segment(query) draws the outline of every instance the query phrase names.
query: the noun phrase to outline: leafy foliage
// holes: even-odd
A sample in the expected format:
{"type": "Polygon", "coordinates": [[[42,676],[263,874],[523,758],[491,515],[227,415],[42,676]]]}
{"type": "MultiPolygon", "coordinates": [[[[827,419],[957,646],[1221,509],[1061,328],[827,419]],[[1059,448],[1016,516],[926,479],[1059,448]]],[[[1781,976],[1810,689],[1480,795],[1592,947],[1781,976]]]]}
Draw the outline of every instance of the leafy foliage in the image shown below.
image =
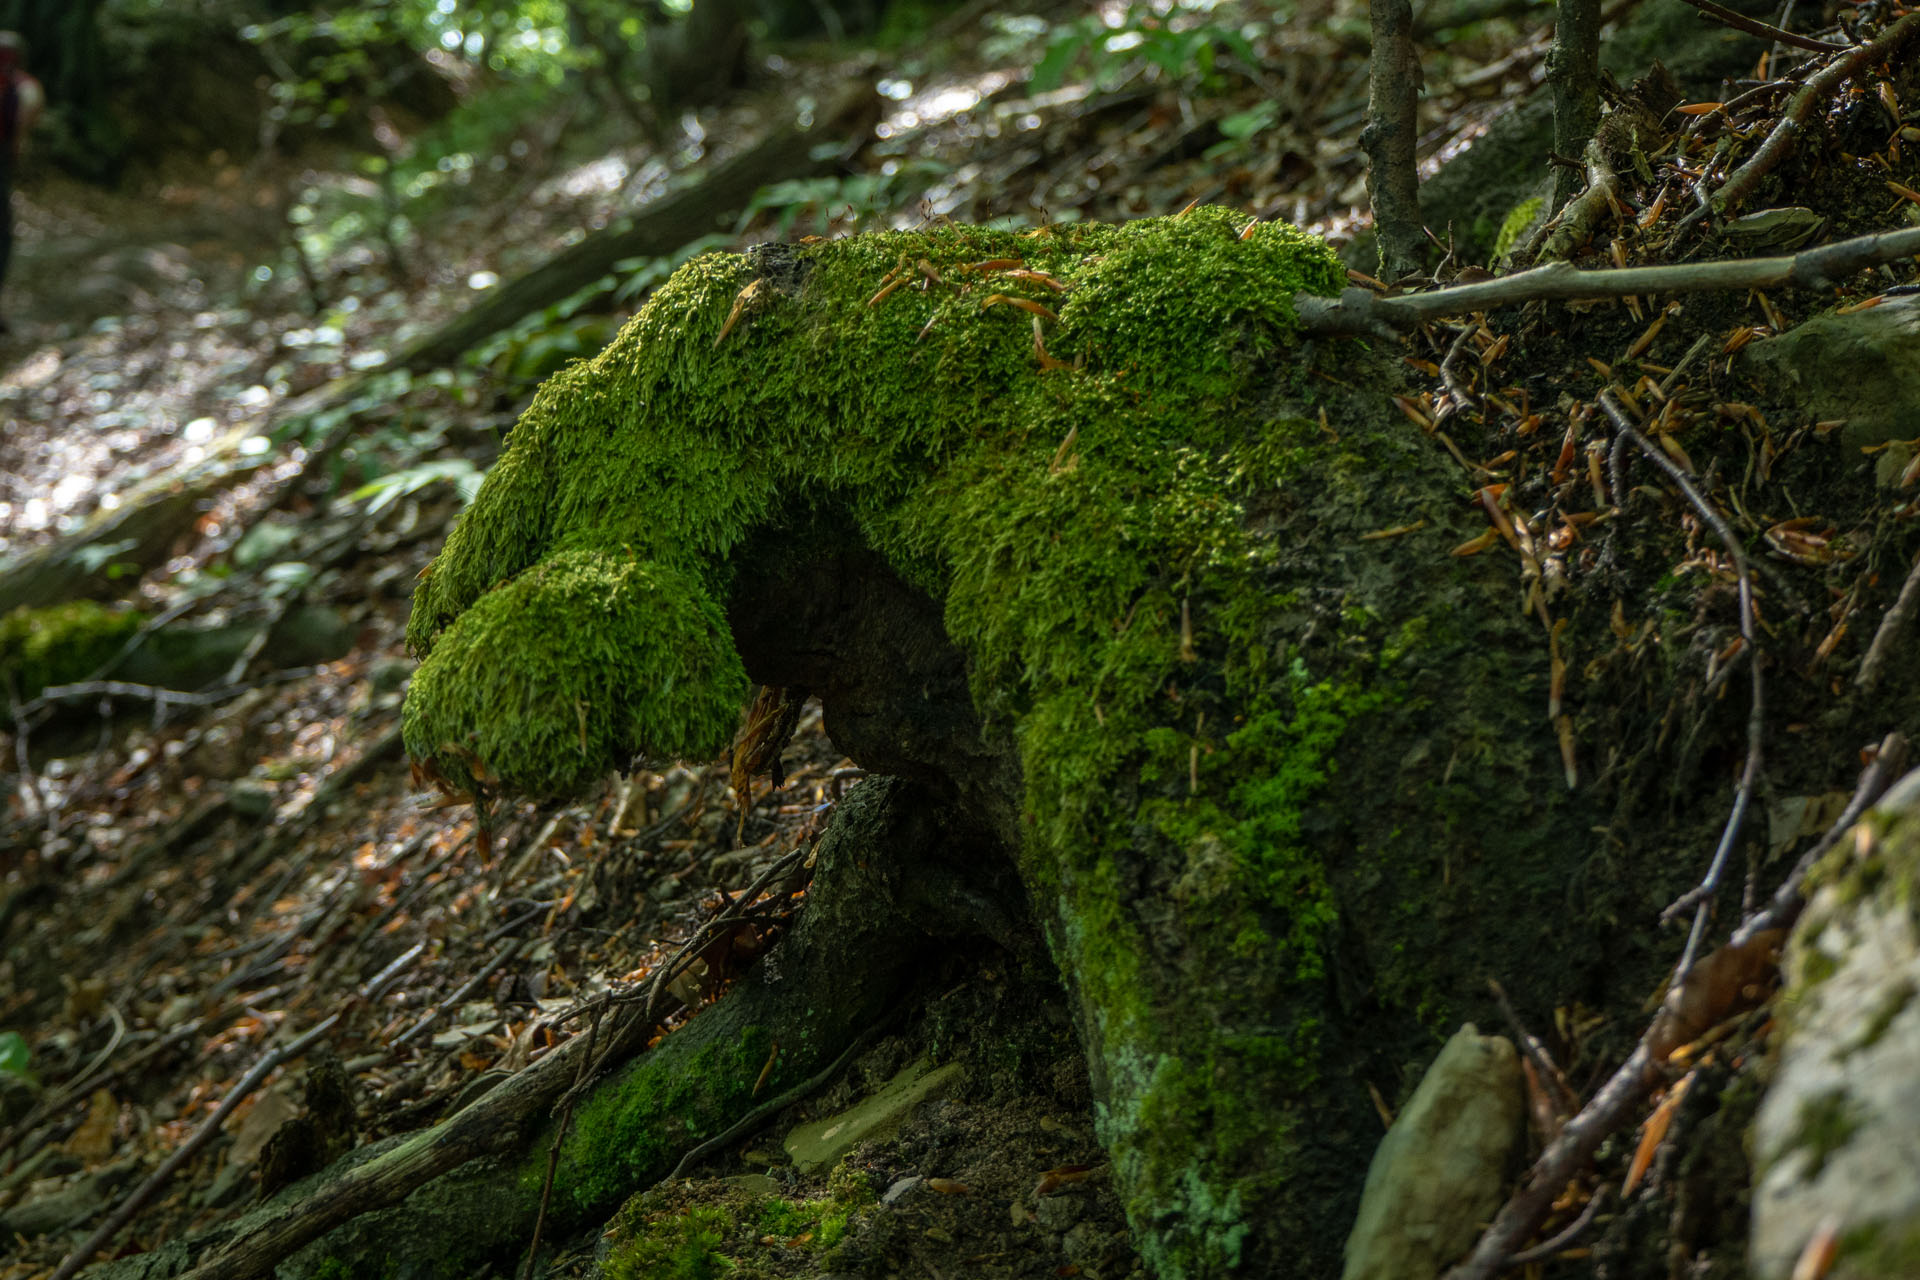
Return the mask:
{"type": "Polygon", "coordinates": [[[1029,87],[1041,94],[1059,88],[1075,71],[1082,71],[1101,90],[1110,90],[1142,71],[1149,71],[1166,83],[1204,92],[1218,92],[1226,82],[1223,60],[1230,57],[1251,68],[1261,62],[1251,40],[1260,30],[1259,24],[1223,21],[1217,5],[1207,0],[1184,0],[1170,7],[1135,3],[1116,13],[1090,14],[1050,26],[1035,19],[1000,19],[1000,54],[1039,48],[1029,87]]]}

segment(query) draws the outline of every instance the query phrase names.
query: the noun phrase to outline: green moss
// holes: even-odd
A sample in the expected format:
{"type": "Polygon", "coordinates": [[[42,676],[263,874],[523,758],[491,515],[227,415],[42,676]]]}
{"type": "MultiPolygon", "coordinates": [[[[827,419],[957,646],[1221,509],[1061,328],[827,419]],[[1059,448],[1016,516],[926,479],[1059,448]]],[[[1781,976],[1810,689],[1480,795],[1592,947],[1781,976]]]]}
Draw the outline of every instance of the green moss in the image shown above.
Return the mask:
{"type": "Polygon", "coordinates": [[[725,556],[759,526],[811,505],[841,506],[900,571],[946,600],[952,635],[975,656],[979,689],[1103,679],[1130,703],[1150,695],[1149,670],[1173,662],[1165,594],[1147,624],[1110,647],[1107,631],[1155,580],[1228,570],[1247,545],[1234,495],[1277,465],[1261,423],[1235,411],[1263,352],[1288,341],[1295,291],[1334,292],[1343,274],[1325,247],[1283,224],[1262,224],[1242,241],[1242,215],[1208,209],[1116,227],[1086,225],[1021,235],[951,227],[838,240],[773,259],[709,254],[676,273],[606,351],[547,382],[416,596],[408,641],[426,657],[407,718],[407,746],[463,788],[490,777],[530,795],[561,795],[639,752],[705,754],[717,745],[709,708],[740,698],[738,667],[699,623],[726,588],[725,556]],[[593,615],[587,565],[640,564],[653,583],[642,604],[593,615]],[[608,706],[625,677],[670,671],[700,715],[686,726],[676,706],[608,706]],[[587,623],[588,652],[550,622],[506,627],[564,582],[573,592],[564,608],[543,613],[587,623]],[[1018,296],[1058,310],[1042,327],[1049,358],[1083,367],[1041,375],[1030,313],[987,299],[1018,296]],[[903,288],[869,308],[888,273],[924,261],[948,284],[903,288]],[[1072,289],[965,267],[1011,257],[1072,289]],[[587,555],[565,579],[522,576],[564,552],[587,555]],[[742,289],[755,286],[726,339],[716,341],[742,289]],[[650,618],[679,594],[693,617],[650,618]],[[474,623],[461,617],[490,595],[506,593],[474,623]]]}
{"type": "Polygon", "coordinates": [[[736,1263],[720,1251],[735,1223],[730,1215],[718,1207],[698,1206],[675,1212],[663,1213],[621,1224],[628,1237],[608,1257],[604,1274],[611,1280],[715,1280],[736,1270],[736,1263]]]}
{"type": "MultiPolygon", "coordinates": [[[[425,657],[407,706],[406,744],[456,784],[556,796],[586,785],[637,752],[706,755],[721,748],[745,684],[715,601],[739,614],[730,560],[751,536],[845,525],[943,606],[948,635],[967,657],[977,710],[1017,742],[1026,791],[1021,869],[1063,972],[1076,986],[1108,1144],[1148,1263],[1165,1280],[1238,1266],[1259,1225],[1305,1194],[1280,1182],[1295,1106],[1322,1068],[1330,944],[1340,917],[1326,849],[1356,837],[1313,814],[1330,778],[1361,763],[1384,718],[1422,715],[1407,666],[1450,660],[1424,687],[1511,689],[1513,673],[1475,656],[1480,635],[1453,617],[1397,614],[1412,573],[1448,581],[1447,523],[1460,504],[1418,469],[1423,447],[1395,430],[1326,425],[1303,406],[1305,371],[1292,353],[1295,292],[1336,293],[1345,275],[1327,248],[1292,228],[1202,208],[1180,217],[1005,234],[952,226],[695,260],[673,276],[605,352],[546,383],[416,596],[408,641],[425,657]],[[1359,535],[1409,518],[1381,510],[1417,491],[1434,528],[1380,555],[1359,535]],[[1044,278],[969,266],[1014,258],[1044,278]],[[1011,296],[1051,310],[1046,317],[994,299],[1011,296]]],[[[580,1120],[581,1169],[651,1168],[682,1113],[658,1082],[642,1097],[580,1120]]],[[[1431,912],[1418,886],[1441,878],[1417,832],[1396,830],[1371,852],[1396,876],[1382,912],[1431,912]]],[[[697,1072],[703,1116],[764,1061],[764,1045],[697,1072]]],[[[1537,796],[1460,783],[1458,812],[1543,813],[1537,796]]],[[[1408,952],[1398,989],[1430,1005],[1432,954],[1408,952]]],[[[1441,604],[1470,618],[1496,611],[1455,590],[1441,604]]],[[[1518,741],[1506,726],[1484,730],[1488,760],[1518,741]]],[[[1507,867],[1496,891],[1532,889],[1507,867]]]]}
{"type": "Polygon", "coordinates": [[[768,1197],[761,1204],[753,1220],[759,1233],[778,1237],[787,1242],[800,1242],[800,1247],[830,1251],[845,1239],[849,1221],[863,1204],[871,1203],[873,1198],[870,1190],[863,1201],[843,1200],[833,1195],[831,1187],[827,1198],[802,1200],[768,1197]]]}
{"type": "Polygon", "coordinates": [[[110,609],[90,601],[75,601],[43,608],[19,608],[0,618],[0,676],[11,682],[13,694],[24,701],[35,696],[48,686],[85,680],[114,658],[144,621],[142,614],[124,609],[110,609]]]}
{"type": "Polygon", "coordinates": [[[808,1199],[746,1194],[720,1182],[689,1189],[689,1194],[714,1198],[713,1203],[667,1203],[667,1196],[682,1194],[661,1189],[634,1196],[615,1216],[608,1233],[610,1241],[606,1274],[611,1280],[704,1280],[724,1274],[743,1280],[776,1272],[768,1251],[801,1249],[829,1259],[847,1238],[851,1222],[877,1199],[865,1176],[841,1164],[830,1177],[826,1196],[808,1199]]]}
{"type": "Polygon", "coordinates": [[[1492,254],[1495,261],[1507,256],[1525,233],[1530,229],[1537,218],[1544,202],[1541,197],[1536,196],[1520,202],[1505,217],[1494,239],[1492,254]]]}
{"type": "Polygon", "coordinates": [[[1911,977],[1896,982],[1883,993],[1878,1004],[1868,1017],[1857,1038],[1845,1052],[1850,1053],[1870,1048],[1878,1043],[1892,1025],[1920,993],[1920,989],[1911,977]]]}
{"type": "MultiPolygon", "coordinates": [[[[580,1109],[563,1147],[555,1194],[566,1194],[584,1211],[609,1204],[633,1186],[649,1184],[667,1172],[680,1151],[718,1132],[751,1103],[754,1086],[768,1058],[773,1041],[762,1027],[746,1027],[731,1045],[710,1044],[690,1060],[663,1071],[643,1057],[621,1082],[596,1090],[580,1109]]],[[[544,1155],[529,1162],[522,1179],[537,1195],[546,1164],[544,1155]]]]}
{"type": "Polygon", "coordinates": [[[434,660],[417,674],[405,706],[405,733],[420,755],[433,756],[463,787],[505,776],[522,793],[551,798],[577,793],[640,750],[692,757],[716,755],[729,741],[748,684],[721,612],[693,575],[621,554],[571,550],[559,553],[480,598],[439,637],[434,660]],[[633,643],[642,634],[653,643],[633,643]]]}

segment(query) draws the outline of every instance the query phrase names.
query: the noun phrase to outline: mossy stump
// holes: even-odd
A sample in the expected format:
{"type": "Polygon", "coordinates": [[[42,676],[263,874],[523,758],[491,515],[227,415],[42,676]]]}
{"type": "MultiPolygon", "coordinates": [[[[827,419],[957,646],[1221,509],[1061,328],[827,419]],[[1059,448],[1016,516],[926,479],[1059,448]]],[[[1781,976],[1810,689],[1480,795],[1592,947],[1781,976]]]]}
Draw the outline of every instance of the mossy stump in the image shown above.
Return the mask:
{"type": "Polygon", "coordinates": [[[1360,349],[1306,349],[1293,325],[1296,293],[1333,294],[1345,277],[1326,247],[1290,227],[1203,207],[1179,217],[1008,233],[951,226],[699,258],[673,276],[604,352],[546,383],[417,594],[408,638],[424,657],[405,710],[408,750],[455,789],[547,797],[576,794],[639,756],[713,757],[726,748],[754,680],[820,693],[835,740],[869,768],[910,775],[976,818],[1011,859],[1079,1014],[1102,1136],[1142,1254],[1158,1277],[1333,1275],[1379,1128],[1365,1085],[1406,1089],[1461,1016],[1484,1015],[1483,979],[1498,973],[1526,1008],[1613,984],[1604,920],[1636,892],[1629,877],[1589,877],[1591,812],[1568,795],[1546,717],[1547,651],[1502,574],[1447,552],[1479,530],[1446,456],[1392,411],[1383,364],[1360,349]]]}

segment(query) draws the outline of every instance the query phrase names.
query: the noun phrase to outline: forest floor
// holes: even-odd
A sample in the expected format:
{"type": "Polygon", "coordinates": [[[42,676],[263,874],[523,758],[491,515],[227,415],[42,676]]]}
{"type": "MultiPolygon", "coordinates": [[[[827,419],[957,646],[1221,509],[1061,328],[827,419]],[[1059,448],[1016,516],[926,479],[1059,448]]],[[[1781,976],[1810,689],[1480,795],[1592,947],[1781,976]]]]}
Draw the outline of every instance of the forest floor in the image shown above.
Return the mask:
{"type": "MultiPolygon", "coordinates": [[[[277,428],[297,397],[382,360],[495,285],[748,144],[798,96],[825,97],[849,66],[820,50],[789,50],[754,90],[659,149],[613,132],[532,121],[428,206],[391,246],[370,235],[326,245],[304,280],[286,253],[287,212],[308,190],[355,191],[349,153],[254,162],[175,158],[123,191],[104,193],[43,174],[25,182],[0,362],[0,558],[50,543],[145,480],[235,446],[260,464],[201,513],[129,596],[153,614],[264,626],[297,602],[330,617],[344,639],[330,660],[276,672],[269,649],[203,706],[98,691],[8,735],[5,768],[14,785],[0,820],[0,1030],[20,1033],[28,1070],[0,1070],[0,1280],[44,1277],[209,1119],[269,1048],[337,1014],[325,1041],[355,1103],[304,1155],[278,1134],[322,1110],[315,1053],[250,1087],[99,1256],[130,1254],[231,1216],[344,1144],[428,1125],[583,1028],[579,1011],[597,992],[642,979],[695,923],[781,855],[816,839],[858,768],[835,751],[811,712],[788,758],[786,788],[741,801],[722,761],[637,771],[581,805],[509,808],[487,829],[411,785],[396,733],[410,662],[402,641],[410,591],[460,504],[421,464],[458,458],[483,469],[536,377],[635,310],[644,291],[524,328],[456,370],[407,380],[321,468],[277,428]]],[[[726,245],[924,221],[1125,219],[1212,201],[1300,223],[1342,244],[1361,220],[1364,59],[1337,23],[1267,31],[1260,59],[1210,94],[1134,72],[1032,95],[1007,23],[949,30],[936,51],[882,50],[887,116],[851,175],[778,189],[714,241],[726,245]]],[[[842,1254],[881,1275],[1124,1276],[1137,1267],[1092,1134],[1085,1081],[1057,994],[1021,974],[966,955],[929,981],[945,1002],[873,1046],[840,1081],[630,1211],[629,1233],[704,1205],[727,1209],[711,1251],[773,1276],[816,1273],[821,1242],[765,1206],[828,1196],[825,1179],[786,1174],[780,1134],[851,1104],[923,1052],[966,1064],[966,1083],[852,1162],[880,1200],[855,1212],[842,1254]],[[1015,1072],[967,1049],[956,1025],[992,1026],[1010,1005],[1030,1010],[1044,1070],[1015,1072]]],[[[1514,314],[1416,340],[1404,405],[1421,429],[1451,428],[1477,459],[1463,501],[1517,476],[1568,470],[1578,424],[1541,425],[1561,387],[1631,364],[1657,386],[1707,334],[1717,356],[1832,299],[1784,296],[1697,306],[1642,345],[1651,316],[1613,305],[1552,330],[1514,314]],[[1440,369],[1463,344],[1489,404],[1467,405],[1440,369]]],[[[1496,19],[1436,56],[1422,154],[1435,164],[1472,141],[1506,92],[1539,81],[1540,31],[1496,19]]],[[[1774,408],[1720,359],[1712,399],[1735,424],[1774,408]]],[[[1806,641],[1826,656],[1871,592],[1862,575],[1806,641]]],[[[1822,594],[1836,560],[1802,537],[1799,567],[1822,594]]],[[[594,1240],[559,1241],[565,1273],[592,1271],[594,1240]]],[[[1851,229],[1885,215],[1858,199],[1834,213],[1851,229]]],[[[1778,458],[1825,436],[1783,425],[1778,458]]],[[[1637,260],[1657,242],[1658,209],[1630,244],[1637,260]]],[[[1556,525],[1555,546],[1583,538],[1584,521],[1556,525]]],[[[1911,155],[1888,172],[1913,184],[1911,155]]]]}

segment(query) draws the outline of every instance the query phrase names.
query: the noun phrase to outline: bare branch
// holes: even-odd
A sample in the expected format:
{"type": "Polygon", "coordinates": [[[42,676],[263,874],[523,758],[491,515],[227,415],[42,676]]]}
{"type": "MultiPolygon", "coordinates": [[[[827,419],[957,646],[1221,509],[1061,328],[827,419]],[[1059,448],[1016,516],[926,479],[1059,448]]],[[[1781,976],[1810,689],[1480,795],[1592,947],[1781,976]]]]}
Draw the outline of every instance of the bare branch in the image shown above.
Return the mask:
{"type": "MultiPolygon", "coordinates": [[[[1711,198],[1711,210],[1717,214],[1728,213],[1750,195],[1760,179],[1793,152],[1804,128],[1817,107],[1836,92],[1843,82],[1871,63],[1887,59],[1920,32],[1920,13],[1910,13],[1886,29],[1879,37],[1848,52],[1810,78],[1795,95],[1769,136],[1711,198]]],[[[1684,218],[1676,234],[1699,220],[1706,210],[1698,210],[1684,218]]]]}
{"type": "Polygon", "coordinates": [[[1729,28],[1782,44],[1818,53],[1846,52],[1848,46],[1795,33],[1741,14],[1711,0],[1682,0],[1706,16],[1729,28]]]}
{"type": "Polygon", "coordinates": [[[1832,287],[1848,275],[1873,266],[1920,254],[1920,227],[1863,236],[1780,257],[1584,271],[1560,261],[1495,280],[1428,292],[1383,298],[1360,288],[1348,288],[1337,300],[1302,295],[1295,300],[1302,331],[1317,335],[1384,335],[1413,329],[1426,321],[1542,299],[1593,300],[1650,294],[1677,294],[1791,286],[1811,288],[1832,287]]]}

